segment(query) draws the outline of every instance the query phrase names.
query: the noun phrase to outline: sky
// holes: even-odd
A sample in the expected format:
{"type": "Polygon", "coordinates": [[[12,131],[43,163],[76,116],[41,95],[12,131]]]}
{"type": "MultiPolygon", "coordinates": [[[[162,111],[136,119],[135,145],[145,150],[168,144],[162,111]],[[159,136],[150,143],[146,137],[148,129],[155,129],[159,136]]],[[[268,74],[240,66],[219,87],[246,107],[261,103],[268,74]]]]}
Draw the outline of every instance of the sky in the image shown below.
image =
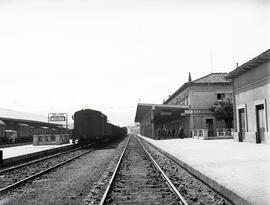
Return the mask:
{"type": "Polygon", "coordinates": [[[0,107],[20,111],[44,115],[53,112],[66,112],[71,117],[74,112],[81,109],[89,108],[99,110],[108,116],[109,121],[118,125],[130,125],[134,123],[137,102],[154,103],[160,103],[187,81],[189,71],[193,80],[213,72],[229,72],[235,69],[237,61],[240,65],[251,59],[270,48],[270,0],[264,0],[160,0],[31,0],[0,0],[0,84],[1,88],[0,107]]]}

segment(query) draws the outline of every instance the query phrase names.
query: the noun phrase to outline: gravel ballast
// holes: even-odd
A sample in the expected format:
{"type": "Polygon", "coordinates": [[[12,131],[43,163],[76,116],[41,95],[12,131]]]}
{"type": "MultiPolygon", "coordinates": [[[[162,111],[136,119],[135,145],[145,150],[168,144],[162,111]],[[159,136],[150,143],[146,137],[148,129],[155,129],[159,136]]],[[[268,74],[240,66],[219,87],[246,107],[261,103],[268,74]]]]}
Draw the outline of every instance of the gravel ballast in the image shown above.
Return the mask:
{"type": "Polygon", "coordinates": [[[86,155],[79,158],[63,167],[56,169],[56,170],[38,178],[32,182],[24,185],[10,192],[6,195],[0,197],[0,204],[70,204],[84,204],[84,199],[89,193],[96,181],[100,179],[104,172],[107,168],[109,163],[114,157],[116,153],[116,146],[110,146],[110,145],[104,149],[100,148],[86,155]]]}

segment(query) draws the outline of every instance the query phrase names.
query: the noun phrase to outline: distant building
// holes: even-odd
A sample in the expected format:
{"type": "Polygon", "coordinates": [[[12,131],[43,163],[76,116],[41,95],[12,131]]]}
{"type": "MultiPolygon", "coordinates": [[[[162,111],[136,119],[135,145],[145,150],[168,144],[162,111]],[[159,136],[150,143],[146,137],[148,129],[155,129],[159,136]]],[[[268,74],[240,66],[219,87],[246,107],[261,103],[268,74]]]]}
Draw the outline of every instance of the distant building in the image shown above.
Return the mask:
{"type": "Polygon", "coordinates": [[[269,113],[270,105],[270,49],[242,65],[238,67],[227,75],[227,79],[232,79],[233,87],[234,109],[234,128],[235,126],[234,139],[237,141],[242,142],[261,143],[265,143],[269,144],[270,140],[270,111],[269,113]]]}
{"type": "Polygon", "coordinates": [[[184,84],[164,101],[163,105],[153,104],[138,104],[135,122],[140,122],[140,126],[141,134],[146,136],[155,138],[160,135],[166,135],[170,137],[194,137],[197,132],[204,132],[203,135],[210,136],[215,136],[217,127],[221,129],[225,128],[225,122],[217,120],[209,109],[217,100],[222,100],[226,98],[232,98],[232,87],[231,80],[226,79],[227,73],[212,73],[203,77],[193,81],[192,82],[190,73],[188,82],[184,84]]]}
{"type": "MultiPolygon", "coordinates": [[[[13,130],[17,132],[18,138],[17,140],[20,142],[28,141],[32,141],[32,136],[35,134],[43,134],[56,133],[60,132],[63,133],[65,129],[61,124],[52,123],[48,123],[48,119],[47,116],[42,116],[28,113],[20,112],[12,110],[0,108],[0,137],[4,137],[7,130],[13,131],[13,130]]],[[[0,141],[1,143],[1,138],[0,141]]]]}

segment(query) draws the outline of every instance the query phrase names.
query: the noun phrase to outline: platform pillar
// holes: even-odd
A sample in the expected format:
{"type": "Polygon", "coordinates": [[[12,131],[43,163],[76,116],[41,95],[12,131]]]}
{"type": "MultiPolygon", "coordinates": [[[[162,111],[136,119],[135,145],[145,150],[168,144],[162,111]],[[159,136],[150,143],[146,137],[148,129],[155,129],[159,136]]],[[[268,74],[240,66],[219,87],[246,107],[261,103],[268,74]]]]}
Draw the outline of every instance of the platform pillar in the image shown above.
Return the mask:
{"type": "Polygon", "coordinates": [[[154,114],[155,106],[152,106],[151,113],[151,120],[150,118],[151,126],[151,137],[152,139],[156,139],[155,132],[154,118],[154,114]]]}
{"type": "Polygon", "coordinates": [[[0,150],[0,163],[4,162],[3,161],[3,152],[4,151],[0,150]]]}

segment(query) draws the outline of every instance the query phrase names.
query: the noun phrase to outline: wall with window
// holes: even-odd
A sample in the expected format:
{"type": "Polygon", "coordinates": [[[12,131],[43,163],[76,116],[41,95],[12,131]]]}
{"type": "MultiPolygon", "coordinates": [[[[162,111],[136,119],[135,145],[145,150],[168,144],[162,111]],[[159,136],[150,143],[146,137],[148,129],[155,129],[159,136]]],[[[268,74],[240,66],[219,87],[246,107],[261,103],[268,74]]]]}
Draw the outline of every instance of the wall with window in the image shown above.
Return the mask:
{"type": "Polygon", "coordinates": [[[226,98],[228,98],[232,99],[232,85],[226,84],[192,84],[187,88],[180,93],[178,95],[168,102],[168,104],[173,105],[190,105],[191,108],[198,109],[209,109],[216,101],[217,100],[222,100],[226,98]]]}
{"type": "Polygon", "coordinates": [[[233,79],[234,86],[235,92],[234,96],[235,98],[235,108],[234,108],[236,120],[235,121],[235,140],[240,141],[256,143],[270,143],[270,115],[269,111],[270,107],[270,64],[266,63],[258,67],[246,72],[240,76],[233,79]],[[240,114],[242,110],[244,113],[240,114]],[[243,126],[244,123],[244,129],[242,128],[243,126]],[[268,67],[265,66],[268,65],[268,67]]]}
{"type": "Polygon", "coordinates": [[[263,138],[264,139],[258,140],[264,143],[270,143],[270,134],[269,130],[270,126],[269,118],[270,98],[270,84],[266,84],[266,85],[251,89],[243,92],[239,92],[235,94],[236,109],[235,110],[237,119],[235,121],[236,127],[235,131],[240,132],[241,130],[240,124],[241,122],[240,109],[243,109],[244,113],[242,121],[242,125],[244,122],[245,130],[245,135],[242,141],[255,143],[258,142],[257,136],[259,130],[258,126],[259,120],[262,125],[265,131],[263,138]]]}
{"type": "Polygon", "coordinates": [[[220,101],[221,100],[225,98],[232,98],[232,85],[216,84],[203,84],[201,85],[192,85],[189,92],[190,94],[190,102],[191,108],[198,109],[209,109],[220,97],[220,101]]]}
{"type": "Polygon", "coordinates": [[[234,85],[235,89],[239,88],[246,87],[252,84],[261,84],[259,83],[263,80],[269,80],[270,72],[270,60],[268,60],[268,61],[255,68],[252,69],[236,77],[234,81],[234,85]]]}

